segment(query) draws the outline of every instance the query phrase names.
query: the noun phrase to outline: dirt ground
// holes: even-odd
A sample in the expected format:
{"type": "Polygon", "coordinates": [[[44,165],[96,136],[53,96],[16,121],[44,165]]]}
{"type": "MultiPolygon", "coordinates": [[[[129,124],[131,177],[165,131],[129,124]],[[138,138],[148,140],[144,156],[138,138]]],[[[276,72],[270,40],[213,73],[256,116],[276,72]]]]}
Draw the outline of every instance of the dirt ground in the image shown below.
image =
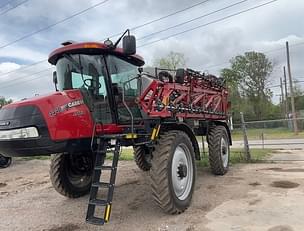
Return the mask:
{"type": "MultiPolygon", "coordinates": [[[[191,207],[184,213],[180,215],[165,215],[153,202],[149,185],[149,177],[148,173],[141,172],[132,161],[121,161],[118,172],[117,186],[115,190],[112,214],[110,223],[102,227],[98,227],[86,224],[85,219],[88,197],[77,199],[67,199],[55,192],[51,185],[48,172],[49,160],[35,160],[27,161],[15,160],[12,166],[6,169],[0,169],[0,230],[43,230],[47,231],[84,230],[157,230],[161,231],[170,230],[180,230],[191,231],[195,230],[236,231],[249,231],[253,230],[270,231],[289,231],[303,230],[304,224],[304,161],[291,161],[256,164],[243,164],[233,165],[227,175],[219,177],[213,176],[207,168],[198,167],[195,192],[191,207]]],[[[285,159],[291,154],[295,156],[304,156],[304,150],[294,150],[292,151],[281,151],[274,154],[274,158],[280,159],[280,155],[285,159]]]]}

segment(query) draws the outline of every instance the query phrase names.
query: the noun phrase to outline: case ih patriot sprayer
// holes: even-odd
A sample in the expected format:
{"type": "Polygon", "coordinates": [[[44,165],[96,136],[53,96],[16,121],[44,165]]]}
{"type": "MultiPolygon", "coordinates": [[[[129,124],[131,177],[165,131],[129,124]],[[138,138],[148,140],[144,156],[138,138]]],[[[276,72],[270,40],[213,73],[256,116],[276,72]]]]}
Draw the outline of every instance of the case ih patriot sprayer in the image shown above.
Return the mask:
{"type": "Polygon", "coordinates": [[[155,201],[166,213],[177,214],[185,211],[190,204],[194,188],[196,172],[195,160],[200,160],[200,151],[196,136],[207,136],[209,148],[209,159],[212,172],[220,176],[227,172],[229,159],[229,145],[231,145],[231,135],[227,125],[228,93],[221,79],[188,69],[168,70],[155,69],[155,74],[145,73],[141,68],[144,64],[144,60],[136,54],[136,44],[135,37],[130,35],[128,29],[114,45],[109,39],[103,43],[90,42],[83,43],[67,42],[50,54],[49,62],[57,67],[53,77],[56,88],[56,93],[10,104],[0,109],[0,152],[8,157],[52,154],[50,173],[53,186],[62,195],[73,198],[79,197],[90,193],[86,222],[101,225],[109,221],[110,216],[118,162],[121,146],[133,146],[136,163],[141,170],[150,171],[152,192],[155,201]],[[109,182],[102,180],[102,173],[108,170],[110,174],[109,182]],[[105,159],[108,154],[112,155],[112,165],[105,165],[105,159]],[[106,189],[106,197],[102,198],[99,192],[106,189]],[[122,38],[123,48],[116,48],[122,38]]]}

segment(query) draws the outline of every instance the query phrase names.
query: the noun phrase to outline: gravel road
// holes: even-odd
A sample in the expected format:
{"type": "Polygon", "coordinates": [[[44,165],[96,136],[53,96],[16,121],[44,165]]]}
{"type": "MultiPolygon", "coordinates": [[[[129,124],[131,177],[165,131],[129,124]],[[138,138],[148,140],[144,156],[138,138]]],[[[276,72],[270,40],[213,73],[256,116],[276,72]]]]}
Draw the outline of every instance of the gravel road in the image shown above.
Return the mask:
{"type": "MultiPolygon", "coordinates": [[[[184,213],[180,215],[165,215],[153,202],[149,185],[149,174],[140,171],[132,161],[120,161],[119,166],[117,184],[115,191],[111,221],[103,227],[98,227],[86,224],[84,220],[87,206],[88,197],[77,199],[68,199],[61,196],[52,188],[48,175],[49,160],[33,160],[29,161],[15,160],[12,166],[6,169],[0,169],[0,230],[43,230],[47,231],[98,230],[157,230],[161,231],[170,230],[180,230],[191,231],[196,230],[223,231],[227,230],[242,231],[260,230],[265,231],[282,231],[303,230],[304,224],[304,161],[255,164],[245,164],[233,165],[228,174],[222,177],[213,176],[207,168],[198,167],[195,193],[191,207],[184,213]]],[[[272,156],[282,156],[286,158],[287,154],[298,155],[304,155],[303,150],[278,151],[272,156]]]]}

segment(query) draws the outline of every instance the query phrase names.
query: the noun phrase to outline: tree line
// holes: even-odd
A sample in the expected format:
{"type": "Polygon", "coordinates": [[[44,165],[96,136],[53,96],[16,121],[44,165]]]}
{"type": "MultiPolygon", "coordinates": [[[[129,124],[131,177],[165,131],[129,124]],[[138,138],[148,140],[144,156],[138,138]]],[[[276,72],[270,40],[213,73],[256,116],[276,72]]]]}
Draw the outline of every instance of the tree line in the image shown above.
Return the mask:
{"type": "Polygon", "coordinates": [[[13,102],[11,99],[6,99],[5,97],[1,96],[0,97],[0,108],[1,108],[5,105],[9,104],[13,102]]]}
{"type": "MultiPolygon", "coordinates": [[[[274,104],[272,100],[273,92],[271,89],[272,82],[271,75],[275,66],[264,53],[249,51],[251,52],[246,52],[242,55],[237,55],[230,60],[230,67],[221,70],[220,75],[225,79],[229,92],[229,99],[231,103],[231,113],[233,116],[235,122],[240,122],[240,112],[243,112],[247,121],[257,120],[280,119],[285,117],[283,110],[285,102],[281,100],[280,104],[274,104]]],[[[174,69],[186,66],[186,59],[183,53],[171,52],[166,57],[158,58],[154,60],[154,65],[163,68],[174,69]]],[[[299,86],[295,86],[295,102],[297,111],[304,110],[304,93],[299,86]]],[[[286,99],[290,102],[289,98],[286,99]]]]}
{"type": "MultiPolygon", "coordinates": [[[[222,69],[220,73],[221,77],[223,77],[229,90],[229,99],[231,103],[231,113],[236,123],[240,122],[240,112],[243,112],[247,121],[258,120],[279,119],[285,117],[283,110],[285,102],[281,100],[280,104],[274,104],[272,100],[273,92],[270,87],[272,79],[270,77],[274,69],[274,65],[265,54],[253,51],[246,52],[242,55],[237,55],[230,60],[230,67],[222,69]]],[[[170,52],[168,55],[154,60],[154,65],[161,68],[174,69],[186,67],[187,60],[184,54],[176,52],[170,52]]],[[[299,86],[296,85],[294,90],[295,92],[295,104],[297,111],[304,110],[304,93],[299,86]]],[[[0,97],[0,108],[4,105],[11,103],[12,99],[5,99],[4,97],[0,97]]],[[[290,100],[288,96],[287,100],[289,105],[290,100]]]]}

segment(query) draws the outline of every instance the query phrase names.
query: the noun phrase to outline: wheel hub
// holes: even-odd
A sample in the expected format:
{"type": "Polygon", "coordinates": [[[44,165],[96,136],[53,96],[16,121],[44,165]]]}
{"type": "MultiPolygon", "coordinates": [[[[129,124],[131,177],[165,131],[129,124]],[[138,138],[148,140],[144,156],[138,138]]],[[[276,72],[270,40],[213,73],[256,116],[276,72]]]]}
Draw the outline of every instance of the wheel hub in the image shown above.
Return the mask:
{"type": "Polygon", "coordinates": [[[176,196],[179,200],[183,200],[187,198],[191,191],[193,179],[193,166],[191,154],[189,150],[186,145],[182,143],[182,144],[178,145],[173,155],[172,164],[172,173],[171,171],[172,183],[173,189],[176,196]]]}
{"type": "Polygon", "coordinates": [[[182,179],[187,176],[187,166],[184,164],[180,164],[178,167],[178,171],[177,172],[179,177],[182,179]]]}
{"type": "Polygon", "coordinates": [[[67,173],[67,177],[68,177],[70,182],[72,182],[74,186],[78,186],[80,187],[87,184],[87,182],[91,180],[91,178],[93,167],[93,161],[92,156],[83,154],[84,155],[73,155],[75,156],[70,155],[66,158],[68,158],[68,166],[66,169],[67,173]]]}
{"type": "Polygon", "coordinates": [[[225,139],[223,137],[221,140],[221,155],[223,166],[226,167],[228,166],[229,156],[229,152],[228,145],[225,139]]]}

